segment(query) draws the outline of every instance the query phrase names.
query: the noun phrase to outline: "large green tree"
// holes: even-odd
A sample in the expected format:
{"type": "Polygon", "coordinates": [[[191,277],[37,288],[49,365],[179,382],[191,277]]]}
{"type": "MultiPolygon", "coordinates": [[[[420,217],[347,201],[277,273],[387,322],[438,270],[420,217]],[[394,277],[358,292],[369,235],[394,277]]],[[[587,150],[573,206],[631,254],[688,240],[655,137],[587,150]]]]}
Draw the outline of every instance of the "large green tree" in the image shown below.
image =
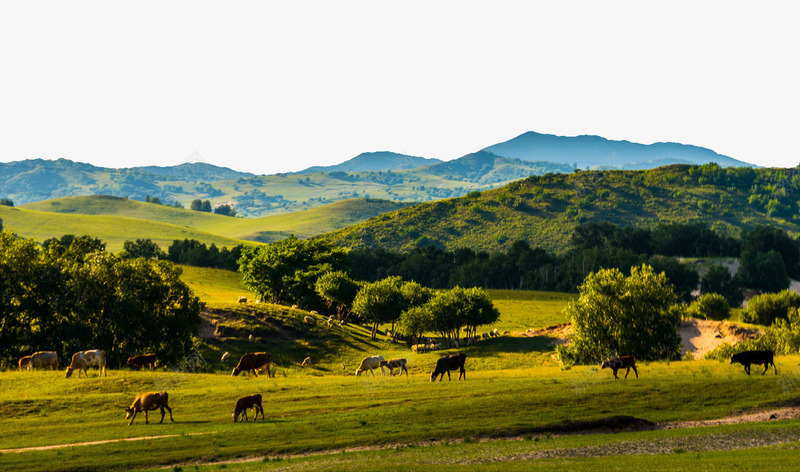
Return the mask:
{"type": "Polygon", "coordinates": [[[249,289],[258,295],[263,300],[267,300],[274,303],[295,304],[308,308],[321,308],[324,303],[315,290],[315,285],[318,278],[328,272],[346,270],[348,261],[346,249],[334,247],[328,242],[322,239],[300,240],[293,236],[285,240],[263,246],[243,249],[239,262],[239,271],[243,274],[242,282],[249,289]]]}
{"type": "Polygon", "coordinates": [[[349,315],[352,310],[353,302],[361,286],[359,282],[352,280],[344,271],[334,271],[325,273],[318,278],[315,284],[315,289],[318,295],[325,300],[328,305],[337,310],[337,318],[342,321],[346,321],[349,315]]]}
{"type": "Polygon", "coordinates": [[[631,267],[631,275],[627,277],[617,269],[603,269],[588,275],[579,289],[580,295],[576,300],[569,302],[565,309],[572,321],[575,333],[573,346],[559,349],[562,356],[582,364],[596,363],[605,358],[620,355],[633,355],[642,360],[675,359],[679,357],[681,341],[678,331],[681,313],[675,306],[677,296],[664,274],[654,272],[650,266],[631,267]]]}

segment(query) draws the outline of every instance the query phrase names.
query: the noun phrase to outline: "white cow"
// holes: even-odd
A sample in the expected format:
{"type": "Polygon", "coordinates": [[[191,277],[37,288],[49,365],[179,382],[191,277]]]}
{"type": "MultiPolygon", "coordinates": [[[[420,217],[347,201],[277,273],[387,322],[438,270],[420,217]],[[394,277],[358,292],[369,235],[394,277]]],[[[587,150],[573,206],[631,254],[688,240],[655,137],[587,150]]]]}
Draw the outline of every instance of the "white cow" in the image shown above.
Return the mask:
{"type": "Polygon", "coordinates": [[[72,374],[73,370],[77,369],[79,378],[81,370],[88,377],[87,367],[97,366],[99,369],[99,376],[106,375],[107,377],[106,366],[106,353],[102,350],[88,350],[77,352],[73,355],[71,364],[66,371],[66,378],[69,378],[72,374]]]}
{"type": "Polygon", "coordinates": [[[356,371],[356,376],[360,375],[362,372],[369,371],[374,377],[373,369],[380,368],[382,376],[384,372],[383,367],[381,364],[385,359],[381,356],[372,356],[363,358],[359,367],[356,371]]]}

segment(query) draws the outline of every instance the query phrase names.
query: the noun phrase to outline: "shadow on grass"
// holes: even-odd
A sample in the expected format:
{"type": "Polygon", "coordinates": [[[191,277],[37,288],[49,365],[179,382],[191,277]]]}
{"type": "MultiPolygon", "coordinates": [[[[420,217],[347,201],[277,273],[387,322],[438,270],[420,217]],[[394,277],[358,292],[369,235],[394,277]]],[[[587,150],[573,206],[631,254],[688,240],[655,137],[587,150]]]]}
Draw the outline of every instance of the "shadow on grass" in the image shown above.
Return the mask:
{"type": "Polygon", "coordinates": [[[502,336],[480,341],[468,347],[460,348],[467,353],[474,353],[478,355],[484,356],[502,353],[521,353],[538,352],[543,353],[553,351],[558,344],[555,338],[545,336],[523,337],[516,337],[502,336]]]}

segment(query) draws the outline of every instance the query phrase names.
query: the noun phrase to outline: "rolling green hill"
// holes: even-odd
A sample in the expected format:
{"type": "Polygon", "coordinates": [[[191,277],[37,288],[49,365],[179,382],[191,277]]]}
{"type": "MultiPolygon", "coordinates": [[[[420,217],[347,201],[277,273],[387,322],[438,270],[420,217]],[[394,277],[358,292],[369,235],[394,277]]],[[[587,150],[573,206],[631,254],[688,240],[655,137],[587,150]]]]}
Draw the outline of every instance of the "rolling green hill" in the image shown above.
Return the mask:
{"type": "Polygon", "coordinates": [[[334,243],[351,247],[382,247],[392,249],[407,249],[419,242],[439,244],[450,250],[460,247],[491,251],[505,249],[518,240],[526,240],[532,245],[559,252],[566,249],[572,229],[578,223],[593,221],[609,221],[622,226],[634,225],[650,227],[662,222],[704,221],[723,234],[736,235],[741,231],[763,223],[782,228],[794,236],[799,232],[796,190],[800,181],[794,169],[721,168],[713,164],[702,166],[675,165],[646,171],[592,171],[529,177],[501,188],[451,199],[428,203],[382,215],[360,224],[325,235],[334,243]]]}
{"type": "Polygon", "coordinates": [[[22,236],[44,239],[65,234],[89,234],[108,242],[109,249],[116,250],[126,240],[149,237],[165,248],[175,239],[187,238],[229,247],[245,240],[266,242],[283,239],[293,234],[299,237],[308,237],[352,225],[377,215],[402,208],[409,205],[384,200],[364,199],[350,199],[294,213],[254,218],[237,218],[147,203],[111,196],[62,198],[27,204],[16,208],[2,207],[0,215],[6,228],[12,229],[22,236]],[[135,237],[127,235],[134,228],[135,237]],[[81,219],[81,215],[92,217],[81,219]]]}

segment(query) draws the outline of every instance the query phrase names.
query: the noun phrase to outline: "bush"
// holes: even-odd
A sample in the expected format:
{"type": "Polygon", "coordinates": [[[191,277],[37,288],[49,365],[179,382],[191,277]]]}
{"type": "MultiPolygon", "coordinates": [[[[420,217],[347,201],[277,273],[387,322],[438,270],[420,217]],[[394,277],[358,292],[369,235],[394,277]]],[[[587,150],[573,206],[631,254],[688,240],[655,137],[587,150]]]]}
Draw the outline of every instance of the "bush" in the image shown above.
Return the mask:
{"type": "Polygon", "coordinates": [[[712,319],[710,320],[720,321],[728,318],[730,314],[730,307],[726,299],[722,295],[715,293],[706,293],[698,297],[689,307],[689,314],[695,318],[712,319]]]}
{"type": "Polygon", "coordinates": [[[575,332],[574,343],[568,351],[562,350],[559,354],[564,359],[584,364],[595,363],[604,358],[617,355],[633,355],[642,360],[672,359],[677,360],[680,356],[681,339],[678,330],[681,314],[680,306],[675,304],[677,298],[671,285],[663,273],[656,274],[650,266],[631,267],[631,275],[627,278],[617,269],[604,269],[588,275],[581,286],[579,298],[569,303],[565,309],[570,316],[575,332]]]}
{"type": "Polygon", "coordinates": [[[800,308],[800,295],[787,289],[777,293],[768,293],[757,295],[748,301],[747,306],[742,315],[742,320],[745,322],[769,326],[777,319],[786,319],[790,308],[800,308]]]}

